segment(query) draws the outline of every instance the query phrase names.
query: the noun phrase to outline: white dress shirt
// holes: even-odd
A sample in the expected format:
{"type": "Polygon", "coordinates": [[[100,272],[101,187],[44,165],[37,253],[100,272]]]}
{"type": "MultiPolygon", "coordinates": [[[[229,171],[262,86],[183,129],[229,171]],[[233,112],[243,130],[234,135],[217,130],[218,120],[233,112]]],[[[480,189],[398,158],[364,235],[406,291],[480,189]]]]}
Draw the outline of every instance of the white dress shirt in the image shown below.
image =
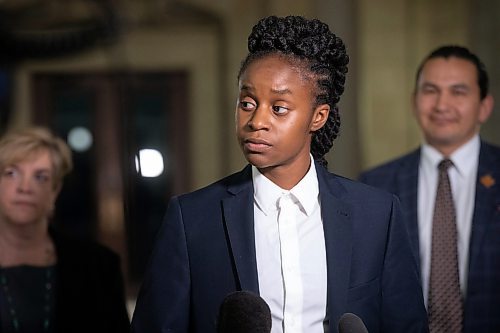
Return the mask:
{"type": "Polygon", "coordinates": [[[258,278],[260,295],[269,305],[272,315],[272,333],[288,333],[297,332],[324,333],[323,322],[326,316],[327,282],[326,257],[325,242],[319,200],[319,189],[315,166],[311,157],[311,166],[308,172],[296,186],[289,191],[282,189],[260,173],[257,168],[251,167],[255,194],[254,202],[255,238],[258,278]],[[290,208],[286,222],[282,217],[278,224],[280,200],[286,200],[286,196],[290,201],[290,208]]]}
{"type": "MultiPolygon", "coordinates": [[[[467,284],[468,253],[475,199],[475,192],[480,145],[480,140],[478,134],[464,145],[458,149],[448,158],[453,162],[453,166],[448,171],[456,213],[459,271],[460,283],[462,294],[465,295],[467,284]]],[[[429,145],[423,144],[421,150],[421,156],[419,168],[418,187],[418,213],[419,239],[421,266],[422,286],[425,303],[427,305],[429,286],[432,228],[433,213],[438,181],[438,164],[445,156],[429,145]]]]}

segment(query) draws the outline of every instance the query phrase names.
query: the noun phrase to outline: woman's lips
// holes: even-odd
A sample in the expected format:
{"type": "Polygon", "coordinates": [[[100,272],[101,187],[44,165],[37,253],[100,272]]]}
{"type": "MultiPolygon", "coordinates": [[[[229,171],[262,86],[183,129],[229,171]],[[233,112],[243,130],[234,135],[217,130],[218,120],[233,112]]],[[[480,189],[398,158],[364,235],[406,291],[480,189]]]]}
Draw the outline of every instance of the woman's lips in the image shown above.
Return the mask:
{"type": "Polygon", "coordinates": [[[17,206],[21,206],[32,207],[36,206],[36,204],[32,202],[28,201],[14,201],[13,204],[17,206]]]}
{"type": "Polygon", "coordinates": [[[271,144],[265,140],[261,139],[246,139],[244,142],[244,146],[247,151],[257,153],[263,152],[267,150],[271,147],[271,144]]]}

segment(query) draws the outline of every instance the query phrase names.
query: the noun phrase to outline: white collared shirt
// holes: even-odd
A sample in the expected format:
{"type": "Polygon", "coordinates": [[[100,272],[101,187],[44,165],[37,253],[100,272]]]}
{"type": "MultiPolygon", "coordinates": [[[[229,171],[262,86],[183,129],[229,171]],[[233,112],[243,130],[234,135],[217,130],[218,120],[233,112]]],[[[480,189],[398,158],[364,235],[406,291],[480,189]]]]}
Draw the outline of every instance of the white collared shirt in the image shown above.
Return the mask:
{"type": "MultiPolygon", "coordinates": [[[[480,146],[480,140],[478,134],[464,145],[458,149],[449,157],[454,164],[448,171],[456,213],[459,268],[459,275],[462,294],[465,295],[467,286],[467,280],[468,254],[475,198],[475,192],[480,146]]],[[[429,285],[431,250],[432,226],[433,213],[438,181],[438,165],[444,156],[434,148],[427,144],[423,144],[421,150],[421,156],[419,168],[418,187],[418,217],[421,269],[424,300],[427,305],[429,285]]]]}
{"type": "Polygon", "coordinates": [[[252,174],[255,194],[254,199],[255,237],[258,277],[260,295],[269,305],[272,315],[272,333],[290,333],[295,332],[324,333],[323,322],[326,316],[327,282],[326,257],[325,242],[319,200],[319,188],[315,166],[311,156],[311,165],[308,172],[300,182],[289,191],[282,189],[260,173],[257,168],[252,167],[252,174]],[[283,228],[278,226],[278,201],[283,194],[289,194],[293,201],[295,226],[288,225],[283,228]]]}

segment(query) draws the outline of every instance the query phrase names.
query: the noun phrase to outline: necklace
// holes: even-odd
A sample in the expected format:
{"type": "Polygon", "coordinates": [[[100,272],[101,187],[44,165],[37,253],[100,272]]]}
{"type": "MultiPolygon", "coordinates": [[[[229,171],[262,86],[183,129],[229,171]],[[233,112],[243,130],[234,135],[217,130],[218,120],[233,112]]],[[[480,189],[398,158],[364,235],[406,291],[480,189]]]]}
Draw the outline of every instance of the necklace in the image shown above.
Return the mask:
{"type": "MultiPolygon", "coordinates": [[[[43,307],[43,321],[42,326],[43,332],[48,332],[51,327],[51,322],[50,320],[52,311],[53,277],[53,266],[45,267],[44,299],[45,303],[43,307]]],[[[19,313],[15,302],[9,286],[9,282],[7,277],[5,273],[5,269],[0,266],[0,285],[5,296],[7,303],[8,308],[8,312],[11,318],[11,322],[15,332],[21,332],[22,327],[19,318],[19,313]]]]}

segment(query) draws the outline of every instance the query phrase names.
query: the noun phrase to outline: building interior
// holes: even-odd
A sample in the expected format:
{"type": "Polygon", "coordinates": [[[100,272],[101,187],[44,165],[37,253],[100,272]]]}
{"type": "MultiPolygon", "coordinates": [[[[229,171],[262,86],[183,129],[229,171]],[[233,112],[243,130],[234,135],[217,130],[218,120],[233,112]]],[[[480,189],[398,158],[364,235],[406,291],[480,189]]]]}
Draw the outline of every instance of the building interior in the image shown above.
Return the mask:
{"type": "MultiPolygon", "coordinates": [[[[2,0],[0,5],[0,128],[2,132],[31,124],[48,126],[57,134],[67,139],[73,150],[74,170],[66,179],[57,203],[53,222],[70,232],[102,242],[120,253],[131,313],[156,232],[171,196],[193,190],[243,168],[245,163],[234,136],[234,110],[237,88],[236,74],[246,51],[246,39],[253,25],[262,17],[270,15],[301,15],[322,19],[346,43],[350,61],[345,92],[340,103],[342,120],[341,133],[328,157],[330,169],[343,176],[356,178],[359,172],[417,147],[422,140],[410,108],[417,66],[424,55],[441,44],[457,44],[469,47],[483,59],[489,72],[491,93],[500,102],[500,20],[500,1],[445,0],[441,1],[417,0],[253,0],[2,0]]],[[[482,138],[500,145],[500,115],[495,111],[481,130],[482,138]]]]}

